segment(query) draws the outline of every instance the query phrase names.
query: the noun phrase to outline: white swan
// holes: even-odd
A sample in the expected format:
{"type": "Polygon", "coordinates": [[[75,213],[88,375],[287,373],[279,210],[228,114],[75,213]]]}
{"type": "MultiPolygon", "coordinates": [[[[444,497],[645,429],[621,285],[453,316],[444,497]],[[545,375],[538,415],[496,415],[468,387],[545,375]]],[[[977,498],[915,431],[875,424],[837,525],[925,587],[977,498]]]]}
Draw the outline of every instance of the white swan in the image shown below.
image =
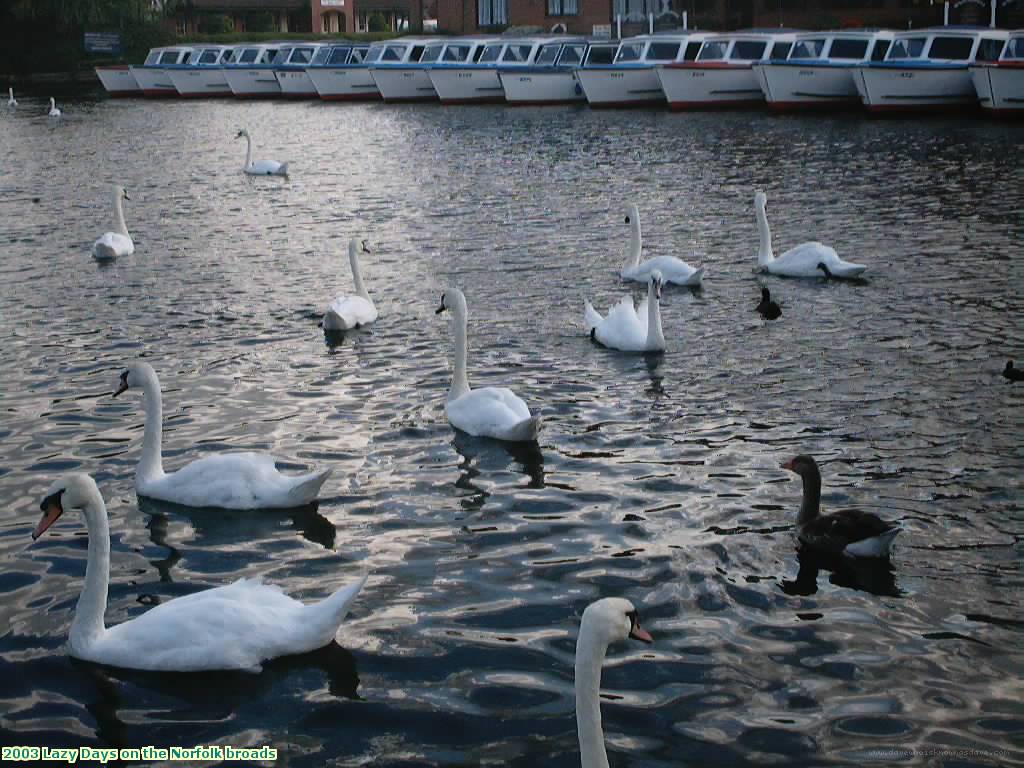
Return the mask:
{"type": "Polygon", "coordinates": [[[601,718],[599,695],[602,664],[609,644],[631,638],[647,643],[653,642],[652,637],[639,624],[637,611],[630,601],[620,598],[604,598],[589,605],[584,612],[576,646],[575,677],[576,715],[582,768],[608,768],[609,764],[605,747],[601,718]]]}
{"type": "Polygon", "coordinates": [[[56,107],[54,98],[52,96],[50,99],[50,107],[48,112],[48,116],[53,117],[60,117],[62,114],[61,110],[56,107]]]}
{"type": "Polygon", "coordinates": [[[247,148],[244,172],[251,175],[267,175],[288,176],[288,163],[281,163],[271,160],[252,160],[252,142],[249,134],[246,129],[241,129],[235,139],[245,137],[247,144],[247,148]]]}
{"type": "Polygon", "coordinates": [[[359,327],[374,322],[378,316],[377,309],[365,288],[361,277],[358,256],[360,250],[366,253],[371,253],[365,240],[360,241],[353,237],[349,243],[349,258],[356,294],[337,298],[326,308],[323,320],[323,329],[330,331],[343,331],[359,327]]]}
{"type": "Polygon", "coordinates": [[[625,262],[620,273],[622,278],[633,281],[647,283],[653,270],[661,271],[664,282],[693,287],[702,285],[704,268],[693,268],[677,257],[661,256],[646,260],[641,263],[642,239],[638,206],[632,202],[628,207],[625,223],[630,224],[630,238],[625,262]]]}
{"type": "Polygon", "coordinates": [[[285,476],[276,469],[274,456],[262,453],[233,453],[213,455],[196,460],[175,472],[165,474],[162,464],[161,448],[162,434],[162,400],[160,384],[155,372],[149,364],[142,362],[131,365],[122,373],[115,397],[131,387],[142,387],[146,414],[142,455],[136,470],[135,487],[139,495],[191,507],[213,507],[227,509],[291,508],[312,503],[331,470],[327,469],[303,475],[285,476]]]}
{"type": "Polygon", "coordinates": [[[662,289],[662,275],[655,269],[649,278],[648,296],[634,309],[633,299],[627,295],[603,317],[597,312],[589,301],[585,300],[584,307],[585,311],[584,324],[592,338],[609,348],[632,352],[660,352],[666,349],[660,314],[660,300],[662,289]]]}
{"type": "Polygon", "coordinates": [[[8,107],[17,107],[18,103],[14,96],[13,91],[13,87],[9,87],[9,94],[8,107]]]}
{"type": "Polygon", "coordinates": [[[754,203],[760,237],[758,257],[758,271],[780,276],[795,277],[820,277],[853,278],[859,276],[867,267],[841,260],[834,249],[819,242],[806,242],[796,246],[775,258],[772,251],[771,234],[766,215],[766,193],[759,191],[755,194],[754,203]]]}
{"type": "Polygon", "coordinates": [[[114,188],[115,222],[115,231],[106,233],[94,242],[92,249],[92,254],[95,259],[102,261],[115,259],[120,256],[126,256],[134,253],[134,245],[125,224],[122,201],[130,199],[124,187],[115,184],[114,188]]]}
{"type": "Polygon", "coordinates": [[[455,369],[447,399],[446,412],[451,425],[471,435],[487,437],[514,442],[535,441],[541,422],[541,416],[532,417],[526,403],[508,388],[488,387],[473,390],[469,387],[466,368],[467,358],[467,304],[463,294],[458,288],[449,288],[442,294],[440,307],[436,311],[437,315],[450,308],[454,316],[453,328],[455,348],[455,369]]]}
{"type": "Polygon", "coordinates": [[[318,603],[306,605],[286,595],[277,587],[261,583],[260,579],[242,579],[226,586],[208,589],[162,603],[137,617],[107,629],[104,624],[110,569],[110,540],[107,511],[103,498],[91,476],[71,473],[53,484],[40,506],[44,513],[31,538],[37,539],[68,509],[82,509],[88,530],[88,552],[84,587],[76,608],[69,635],[70,655],[90,662],[140,670],[184,672],[211,670],[238,670],[260,673],[262,662],[273,658],[312,651],[331,643],[353,600],[366,582],[366,575],[318,603]]]}

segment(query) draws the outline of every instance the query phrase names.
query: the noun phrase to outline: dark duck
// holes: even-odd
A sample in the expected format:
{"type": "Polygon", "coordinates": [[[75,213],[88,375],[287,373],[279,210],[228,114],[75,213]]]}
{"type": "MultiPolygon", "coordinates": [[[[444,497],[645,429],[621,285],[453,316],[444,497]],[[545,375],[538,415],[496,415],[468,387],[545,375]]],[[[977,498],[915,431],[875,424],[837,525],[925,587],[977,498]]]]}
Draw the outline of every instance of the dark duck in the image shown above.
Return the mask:
{"type": "Polygon", "coordinates": [[[1024,370],[1015,368],[1012,360],[1007,362],[1002,374],[1007,379],[1012,382],[1015,382],[1024,380],[1024,370]]]}
{"type": "Polygon", "coordinates": [[[771,298],[770,292],[767,287],[762,287],[761,292],[761,300],[755,310],[766,320],[774,320],[779,318],[782,314],[780,306],[771,298]]]}
{"type": "Polygon", "coordinates": [[[806,455],[800,455],[780,466],[799,475],[803,481],[803,498],[797,521],[798,538],[805,547],[818,552],[864,558],[888,558],[892,541],[901,529],[897,526],[881,519],[874,514],[856,510],[844,510],[826,515],[820,513],[821,475],[814,458],[806,455]]]}

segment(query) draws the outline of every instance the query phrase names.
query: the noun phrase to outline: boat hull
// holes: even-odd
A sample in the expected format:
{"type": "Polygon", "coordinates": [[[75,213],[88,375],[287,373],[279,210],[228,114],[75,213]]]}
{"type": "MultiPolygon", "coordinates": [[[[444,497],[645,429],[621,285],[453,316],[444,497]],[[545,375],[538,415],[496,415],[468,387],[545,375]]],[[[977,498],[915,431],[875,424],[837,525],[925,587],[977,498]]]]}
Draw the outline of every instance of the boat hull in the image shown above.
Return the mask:
{"type": "Polygon", "coordinates": [[[226,81],[223,70],[217,67],[178,69],[168,70],[168,74],[179,95],[186,98],[221,97],[230,97],[232,92],[226,81]]]}
{"type": "Polygon", "coordinates": [[[429,70],[429,77],[440,101],[446,104],[492,103],[505,102],[505,93],[497,70],[488,68],[436,67],[429,70]]]}
{"type": "Polygon", "coordinates": [[[114,66],[96,67],[95,71],[106,91],[111,97],[133,97],[142,96],[142,90],[132,74],[128,65],[112,65],[114,66]]]}
{"type": "Polygon", "coordinates": [[[999,64],[995,65],[987,64],[983,65],[972,65],[969,69],[972,80],[980,105],[985,112],[994,116],[1024,118],[1024,64],[1018,65],[999,64]]]}
{"type": "Polygon", "coordinates": [[[768,107],[776,111],[830,110],[854,108],[860,109],[862,105],[853,77],[853,68],[849,66],[782,64],[756,64],[754,71],[768,107]]]}
{"type": "Polygon", "coordinates": [[[281,96],[281,89],[273,69],[269,67],[229,67],[224,69],[225,78],[234,96],[240,98],[272,98],[281,96]]]}
{"type": "Polygon", "coordinates": [[[130,71],[144,96],[148,98],[176,98],[179,94],[165,69],[161,67],[136,66],[132,65],[130,71]]]}
{"type": "Polygon", "coordinates": [[[855,73],[855,83],[862,102],[869,112],[876,114],[897,114],[960,111],[977,108],[978,98],[967,65],[951,67],[858,67],[855,73]]]}
{"type": "Polygon", "coordinates": [[[549,72],[501,72],[499,75],[507,103],[515,105],[548,105],[586,102],[586,96],[574,73],[568,70],[553,70],[549,72]]]}
{"type": "Polygon", "coordinates": [[[657,67],[656,71],[670,108],[676,110],[746,108],[764,106],[765,98],[751,65],[706,65],[676,64],[657,67]]]}
{"type": "Polygon", "coordinates": [[[325,67],[307,69],[306,72],[320,98],[326,100],[379,100],[381,95],[368,67],[325,67]]]}
{"type": "Polygon", "coordinates": [[[576,74],[587,101],[593,107],[625,107],[664,104],[666,99],[654,67],[626,68],[577,69],[576,74]]]}
{"type": "Polygon", "coordinates": [[[289,98],[318,98],[318,93],[309,76],[304,69],[276,70],[275,75],[279,84],[282,96],[289,98]]]}
{"type": "Polygon", "coordinates": [[[438,96],[429,77],[428,69],[422,67],[389,67],[385,68],[375,67],[370,71],[384,102],[395,102],[438,101],[438,96]]]}

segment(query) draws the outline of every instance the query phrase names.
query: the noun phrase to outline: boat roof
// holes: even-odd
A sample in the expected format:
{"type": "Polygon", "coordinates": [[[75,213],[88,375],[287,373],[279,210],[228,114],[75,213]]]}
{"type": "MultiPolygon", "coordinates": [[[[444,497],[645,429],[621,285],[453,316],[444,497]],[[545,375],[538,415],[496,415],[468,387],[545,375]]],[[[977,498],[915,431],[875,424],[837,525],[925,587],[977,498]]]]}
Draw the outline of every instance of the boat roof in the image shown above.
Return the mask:
{"type": "Polygon", "coordinates": [[[774,29],[772,30],[738,30],[731,32],[717,33],[708,35],[705,40],[713,40],[717,41],[726,39],[751,38],[759,39],[784,38],[795,39],[796,34],[804,32],[803,30],[792,30],[774,29]]]}
{"type": "Polygon", "coordinates": [[[950,25],[946,26],[936,26],[898,32],[896,36],[903,37],[907,37],[925,34],[939,34],[943,33],[971,35],[972,36],[984,33],[994,33],[1000,36],[1004,35],[1008,36],[1010,31],[1001,29],[982,26],[962,25],[950,25]]]}
{"type": "Polygon", "coordinates": [[[797,40],[816,38],[823,36],[864,36],[871,37],[881,34],[893,36],[898,33],[894,30],[879,28],[850,28],[838,30],[824,30],[812,32],[805,32],[801,33],[796,36],[797,40]]]}
{"type": "Polygon", "coordinates": [[[647,41],[658,41],[678,39],[685,39],[696,36],[705,37],[721,34],[695,30],[678,30],[680,31],[660,32],[653,34],[646,34],[638,35],[627,38],[623,38],[620,42],[624,43],[628,42],[647,41]]]}

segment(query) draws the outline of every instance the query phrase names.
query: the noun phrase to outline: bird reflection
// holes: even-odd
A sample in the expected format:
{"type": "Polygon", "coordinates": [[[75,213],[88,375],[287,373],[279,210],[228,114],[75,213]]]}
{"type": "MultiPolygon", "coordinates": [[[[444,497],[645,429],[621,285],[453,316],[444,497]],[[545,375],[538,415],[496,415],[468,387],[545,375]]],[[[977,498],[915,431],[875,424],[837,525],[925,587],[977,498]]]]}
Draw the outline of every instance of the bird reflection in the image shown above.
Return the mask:
{"type": "Polygon", "coordinates": [[[644,354],[644,360],[650,381],[650,385],[646,391],[658,397],[663,396],[666,394],[663,384],[664,375],[658,371],[665,358],[665,354],[644,354]]]}
{"type": "Polygon", "coordinates": [[[347,339],[353,342],[360,336],[369,331],[364,328],[355,328],[347,330],[333,330],[323,329],[325,342],[328,348],[329,353],[335,353],[343,346],[347,339]]]}
{"type": "Polygon", "coordinates": [[[318,668],[327,676],[329,692],[335,697],[358,700],[359,679],[354,655],[332,641],[329,645],[306,654],[282,657],[265,663],[260,674],[224,671],[180,673],[139,671],[104,666],[71,658],[72,668],[82,675],[87,688],[85,706],[95,719],[99,741],[112,746],[128,746],[140,743],[160,743],[160,738],[151,738],[154,723],[165,722],[175,725],[185,722],[221,722],[232,718],[239,709],[271,693],[279,682],[296,673],[318,668]],[[119,711],[130,712],[132,722],[145,722],[149,731],[129,737],[129,727],[119,716],[119,711]]]}
{"type": "Polygon", "coordinates": [[[530,478],[529,487],[537,489],[545,488],[543,455],[537,442],[509,442],[472,436],[459,430],[455,430],[452,442],[453,447],[462,457],[460,464],[461,474],[456,483],[457,487],[472,491],[474,496],[463,501],[463,506],[468,509],[480,509],[491,494],[473,482],[484,469],[498,470],[507,468],[509,456],[517,464],[520,470],[530,478]]]}
{"type": "Polygon", "coordinates": [[[818,590],[817,580],[821,569],[829,572],[829,582],[835,585],[882,596],[898,597],[902,594],[896,584],[894,568],[889,560],[872,558],[852,558],[841,555],[829,555],[801,548],[796,552],[799,568],[795,580],[782,582],[783,591],[787,594],[797,596],[808,596],[816,594],[818,590]]]}
{"type": "MultiPolygon", "coordinates": [[[[235,510],[189,507],[139,496],[139,510],[152,517],[148,525],[153,543],[172,550],[168,570],[181,556],[166,540],[168,517],[185,517],[191,522],[197,541],[212,546],[235,544],[240,540],[261,540],[280,528],[283,519],[291,519],[292,529],[297,529],[304,538],[327,549],[334,549],[336,530],[333,524],[318,512],[319,503],[315,501],[307,506],[278,510],[235,510]]],[[[153,563],[159,569],[161,565],[153,563]]]]}

